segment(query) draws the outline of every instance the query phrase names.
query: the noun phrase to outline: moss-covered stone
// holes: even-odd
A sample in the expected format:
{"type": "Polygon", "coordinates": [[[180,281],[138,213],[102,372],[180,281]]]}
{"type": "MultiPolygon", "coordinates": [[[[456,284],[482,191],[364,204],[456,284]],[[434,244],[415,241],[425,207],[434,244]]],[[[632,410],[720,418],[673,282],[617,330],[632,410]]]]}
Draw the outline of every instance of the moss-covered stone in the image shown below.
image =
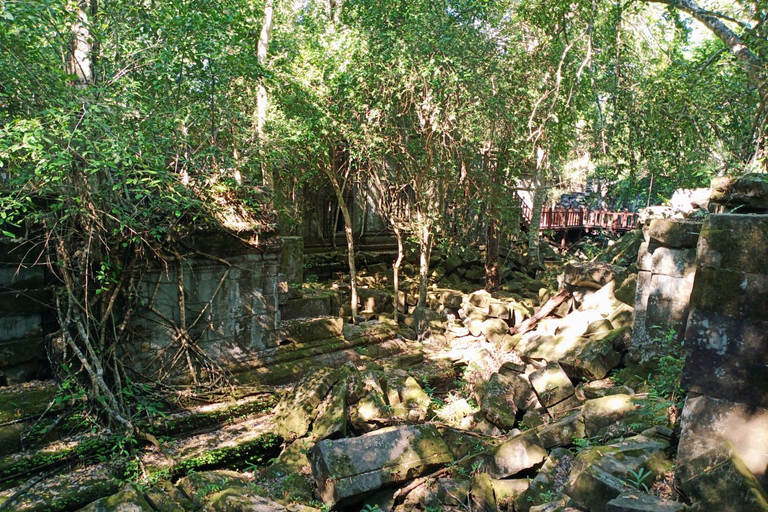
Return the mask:
{"type": "Polygon", "coordinates": [[[135,512],[156,512],[154,507],[149,504],[142,493],[134,486],[129,484],[121,491],[111,496],[102,498],[88,505],[80,510],[80,512],[122,512],[126,511],[135,512]]]}
{"type": "Polygon", "coordinates": [[[653,219],[646,228],[651,239],[657,241],[664,246],[676,248],[696,247],[700,232],[702,228],[701,222],[673,220],[669,219],[653,219]]]}
{"type": "Polygon", "coordinates": [[[422,426],[402,426],[385,428],[363,436],[334,441],[326,440],[317,443],[310,452],[313,473],[319,494],[325,503],[342,505],[362,500],[369,493],[384,486],[393,484],[416,477],[454,460],[447,446],[434,428],[422,426]]]}
{"type": "Polygon", "coordinates": [[[725,443],[714,449],[686,462],[685,474],[694,475],[680,482],[680,486],[692,501],[712,510],[717,510],[721,512],[768,512],[768,496],[730,444],[725,443]]]}
{"type": "Polygon", "coordinates": [[[573,461],[574,457],[569,451],[563,448],[558,448],[552,451],[542,467],[531,482],[527,490],[519,495],[515,501],[515,510],[519,512],[528,512],[532,506],[548,503],[561,494],[573,461]]]}

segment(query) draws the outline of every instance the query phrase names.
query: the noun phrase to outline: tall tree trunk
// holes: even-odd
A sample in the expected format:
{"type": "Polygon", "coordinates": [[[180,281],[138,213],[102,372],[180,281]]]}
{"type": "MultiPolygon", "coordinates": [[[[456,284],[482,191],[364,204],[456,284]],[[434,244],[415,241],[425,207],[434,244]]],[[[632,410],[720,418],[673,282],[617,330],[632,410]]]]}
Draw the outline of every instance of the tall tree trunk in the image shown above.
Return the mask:
{"type": "Polygon", "coordinates": [[[531,221],[530,221],[528,237],[528,259],[531,263],[539,261],[539,250],[540,232],[542,212],[546,197],[546,190],[544,186],[543,181],[540,175],[541,171],[537,169],[534,181],[531,221]]]}
{"type": "Polygon", "coordinates": [[[429,261],[431,256],[432,242],[433,241],[430,226],[422,212],[418,213],[420,227],[419,228],[420,261],[419,284],[419,290],[418,307],[426,307],[429,266],[429,261]]]}
{"type": "Polygon", "coordinates": [[[358,307],[358,299],[356,279],[356,270],[354,240],[352,219],[349,210],[348,206],[345,200],[342,188],[335,173],[336,167],[336,162],[335,151],[332,151],[331,166],[326,167],[326,173],[334,189],[339,207],[345,223],[344,229],[346,237],[350,278],[350,303],[352,315],[352,323],[356,322],[358,307]]]}
{"type": "Polygon", "coordinates": [[[79,0],[75,8],[75,12],[77,19],[71,26],[71,40],[66,65],[66,73],[75,76],[77,85],[84,86],[93,84],[95,80],[94,71],[94,54],[93,49],[94,39],[91,33],[89,17],[93,18],[97,10],[96,0],[79,0]]]}
{"type": "Polygon", "coordinates": [[[399,273],[401,264],[404,258],[403,242],[402,233],[396,223],[393,223],[393,229],[397,242],[398,250],[397,257],[393,265],[393,273],[394,303],[394,310],[393,312],[394,320],[397,324],[399,312],[398,310],[399,304],[399,273]]]}
{"type": "MultiPolygon", "coordinates": [[[[267,91],[262,79],[259,83],[257,93],[256,130],[258,139],[260,159],[260,165],[262,177],[262,184],[270,190],[274,190],[274,178],[265,161],[265,155],[263,149],[265,142],[265,128],[267,115],[268,101],[267,91]]],[[[274,24],[274,0],[266,0],[264,8],[264,19],[258,42],[257,51],[257,56],[258,62],[262,69],[266,68],[269,44],[274,24]]]]}
{"type": "Polygon", "coordinates": [[[499,289],[501,278],[499,260],[499,246],[497,222],[495,218],[491,218],[488,223],[486,237],[486,256],[485,263],[486,277],[485,290],[489,292],[494,292],[499,289]]]}

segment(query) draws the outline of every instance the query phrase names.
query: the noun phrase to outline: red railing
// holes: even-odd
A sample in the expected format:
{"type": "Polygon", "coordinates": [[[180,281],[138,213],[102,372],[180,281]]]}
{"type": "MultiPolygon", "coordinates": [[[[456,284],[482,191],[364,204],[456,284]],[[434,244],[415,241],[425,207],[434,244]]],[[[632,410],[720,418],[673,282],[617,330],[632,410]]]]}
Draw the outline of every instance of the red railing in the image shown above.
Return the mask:
{"type": "MultiPolygon", "coordinates": [[[[553,208],[547,208],[542,211],[542,215],[540,229],[553,229],[557,230],[574,228],[597,229],[609,229],[613,231],[626,231],[636,228],[637,214],[630,212],[617,212],[605,210],[553,208]]],[[[531,215],[530,210],[526,219],[530,221],[531,215]]]]}

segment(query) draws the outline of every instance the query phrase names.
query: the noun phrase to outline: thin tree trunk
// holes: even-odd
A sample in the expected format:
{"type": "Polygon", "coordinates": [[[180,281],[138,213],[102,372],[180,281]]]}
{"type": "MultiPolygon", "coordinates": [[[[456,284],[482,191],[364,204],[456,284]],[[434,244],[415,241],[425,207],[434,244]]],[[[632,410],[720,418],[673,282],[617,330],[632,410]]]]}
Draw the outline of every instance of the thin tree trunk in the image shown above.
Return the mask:
{"type": "Polygon", "coordinates": [[[397,258],[393,264],[393,273],[394,303],[394,309],[393,314],[395,323],[398,323],[399,291],[399,273],[401,264],[404,258],[404,254],[402,232],[396,224],[393,224],[394,233],[397,241],[398,249],[397,258]]]}
{"type": "Polygon", "coordinates": [[[486,247],[486,259],[485,263],[486,277],[485,290],[489,292],[494,292],[499,289],[501,278],[499,260],[499,245],[497,223],[496,219],[490,219],[487,226],[486,247]]]}
{"type": "MultiPolygon", "coordinates": [[[[347,205],[343,195],[343,191],[334,172],[326,167],[326,173],[330,180],[335,192],[340,210],[342,214],[345,224],[344,229],[346,237],[348,254],[348,260],[350,276],[350,295],[352,318],[352,323],[355,323],[357,315],[357,308],[358,298],[356,280],[356,273],[355,256],[354,239],[352,227],[352,219],[347,205]]],[[[335,158],[333,158],[332,167],[334,167],[335,158]]]]}
{"type": "Polygon", "coordinates": [[[68,56],[66,64],[66,72],[71,75],[75,76],[77,85],[82,86],[90,85],[94,83],[93,63],[93,39],[90,29],[89,15],[93,17],[96,13],[96,0],[91,4],[85,0],[81,0],[77,3],[76,10],[77,21],[73,23],[70,29],[72,37],[68,56]]]}
{"type": "MultiPolygon", "coordinates": [[[[529,262],[539,262],[539,247],[541,220],[542,212],[546,196],[546,191],[540,177],[536,176],[533,193],[532,210],[528,236],[528,258],[529,262]]],[[[537,170],[537,174],[541,172],[537,170]]]]}
{"type": "MultiPolygon", "coordinates": [[[[265,157],[263,149],[265,142],[265,128],[267,115],[268,101],[267,91],[262,79],[258,86],[257,95],[256,130],[258,139],[260,158],[260,163],[263,185],[270,190],[274,190],[274,177],[265,162],[265,157]]],[[[269,44],[274,24],[274,4],[273,0],[266,0],[264,8],[264,21],[260,33],[257,49],[257,57],[259,65],[266,68],[269,44]]]]}
{"type": "Polygon", "coordinates": [[[431,254],[432,242],[432,233],[427,223],[422,221],[419,232],[420,254],[420,271],[418,307],[426,307],[429,266],[429,262],[431,254]]]}

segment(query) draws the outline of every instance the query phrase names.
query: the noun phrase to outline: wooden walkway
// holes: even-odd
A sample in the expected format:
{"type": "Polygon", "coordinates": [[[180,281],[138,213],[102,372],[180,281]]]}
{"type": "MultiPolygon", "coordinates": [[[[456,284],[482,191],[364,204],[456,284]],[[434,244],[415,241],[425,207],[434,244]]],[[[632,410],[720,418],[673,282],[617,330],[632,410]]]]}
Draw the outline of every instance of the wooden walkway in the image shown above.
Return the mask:
{"type": "MultiPolygon", "coordinates": [[[[576,209],[569,209],[557,208],[547,208],[542,211],[540,230],[564,231],[575,230],[609,230],[613,232],[624,232],[635,229],[638,217],[638,213],[588,209],[584,208],[576,209]]],[[[524,223],[529,226],[532,218],[532,210],[525,202],[521,201],[524,223]]]]}

